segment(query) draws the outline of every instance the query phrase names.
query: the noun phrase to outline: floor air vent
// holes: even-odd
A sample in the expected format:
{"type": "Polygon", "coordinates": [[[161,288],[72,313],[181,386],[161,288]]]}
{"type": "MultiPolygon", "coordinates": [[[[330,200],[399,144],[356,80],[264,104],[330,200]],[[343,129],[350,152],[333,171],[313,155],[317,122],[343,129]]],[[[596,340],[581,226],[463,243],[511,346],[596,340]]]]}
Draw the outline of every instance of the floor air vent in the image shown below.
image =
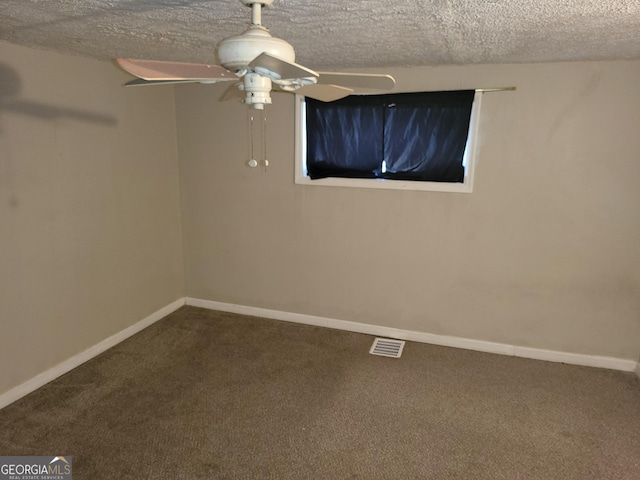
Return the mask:
{"type": "Polygon", "coordinates": [[[375,338],[375,339],[369,353],[375,355],[385,356],[395,358],[400,358],[405,344],[405,341],[391,339],[379,338],[375,338]]]}

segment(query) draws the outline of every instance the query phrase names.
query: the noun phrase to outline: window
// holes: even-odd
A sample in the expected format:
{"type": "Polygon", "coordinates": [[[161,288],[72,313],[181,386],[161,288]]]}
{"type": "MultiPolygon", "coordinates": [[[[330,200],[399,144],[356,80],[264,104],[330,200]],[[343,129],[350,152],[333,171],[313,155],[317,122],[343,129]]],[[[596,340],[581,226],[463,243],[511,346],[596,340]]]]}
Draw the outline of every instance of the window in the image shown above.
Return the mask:
{"type": "Polygon", "coordinates": [[[326,103],[298,96],[296,102],[296,183],[314,185],[468,192],[472,190],[473,169],[481,93],[468,91],[407,93],[379,95],[355,95],[333,102],[326,103]]]}

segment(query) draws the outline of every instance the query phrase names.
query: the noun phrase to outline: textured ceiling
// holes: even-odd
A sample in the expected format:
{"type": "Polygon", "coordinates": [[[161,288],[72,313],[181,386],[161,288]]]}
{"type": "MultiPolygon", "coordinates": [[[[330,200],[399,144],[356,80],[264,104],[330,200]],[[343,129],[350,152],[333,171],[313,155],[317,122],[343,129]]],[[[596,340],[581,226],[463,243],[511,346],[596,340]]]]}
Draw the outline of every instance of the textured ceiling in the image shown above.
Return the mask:
{"type": "MultiPolygon", "coordinates": [[[[488,63],[507,63],[623,59],[640,59],[640,0],[366,0],[351,2],[343,0],[275,0],[274,5],[263,10],[263,22],[273,36],[285,39],[295,47],[298,62],[310,68],[325,70],[344,70],[353,68],[488,63]]],[[[236,0],[0,0],[0,39],[13,43],[105,60],[120,57],[211,63],[216,63],[215,46],[224,37],[241,33],[249,23],[252,12],[236,0]]]]}

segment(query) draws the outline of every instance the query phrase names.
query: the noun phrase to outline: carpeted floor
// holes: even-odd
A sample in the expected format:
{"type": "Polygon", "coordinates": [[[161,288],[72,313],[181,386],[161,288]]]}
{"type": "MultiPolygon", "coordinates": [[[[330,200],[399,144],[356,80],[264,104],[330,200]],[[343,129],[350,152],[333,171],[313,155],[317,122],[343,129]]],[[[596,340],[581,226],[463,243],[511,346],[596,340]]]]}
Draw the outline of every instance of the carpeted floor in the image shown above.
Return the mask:
{"type": "Polygon", "coordinates": [[[184,307],[151,327],[10,406],[0,411],[0,455],[72,455],[75,480],[279,479],[613,479],[640,480],[640,382],[635,374],[550,363],[407,342],[401,360],[369,355],[372,336],[184,307]]]}

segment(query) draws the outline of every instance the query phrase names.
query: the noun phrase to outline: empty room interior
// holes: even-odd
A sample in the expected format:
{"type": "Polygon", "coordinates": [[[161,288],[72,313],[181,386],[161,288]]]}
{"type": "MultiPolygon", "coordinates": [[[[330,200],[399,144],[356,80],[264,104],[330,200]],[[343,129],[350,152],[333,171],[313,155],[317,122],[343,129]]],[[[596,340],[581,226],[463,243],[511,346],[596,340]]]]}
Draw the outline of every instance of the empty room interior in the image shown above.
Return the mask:
{"type": "Polygon", "coordinates": [[[274,87],[263,110],[225,96],[229,81],[124,87],[136,78],[115,64],[116,57],[217,65],[216,46],[257,19],[242,1],[55,1],[4,0],[0,14],[0,456],[71,456],[77,478],[327,478],[470,478],[640,479],[640,27],[640,4],[633,0],[604,2],[400,1],[279,1],[262,3],[262,20],[271,34],[295,46],[296,63],[317,71],[390,75],[396,82],[387,92],[353,90],[351,96],[475,90],[483,105],[475,113],[473,177],[465,178],[466,192],[434,189],[337,186],[299,180],[302,95],[274,87]],[[376,336],[406,341],[400,359],[371,355],[369,349],[376,336]]]}

